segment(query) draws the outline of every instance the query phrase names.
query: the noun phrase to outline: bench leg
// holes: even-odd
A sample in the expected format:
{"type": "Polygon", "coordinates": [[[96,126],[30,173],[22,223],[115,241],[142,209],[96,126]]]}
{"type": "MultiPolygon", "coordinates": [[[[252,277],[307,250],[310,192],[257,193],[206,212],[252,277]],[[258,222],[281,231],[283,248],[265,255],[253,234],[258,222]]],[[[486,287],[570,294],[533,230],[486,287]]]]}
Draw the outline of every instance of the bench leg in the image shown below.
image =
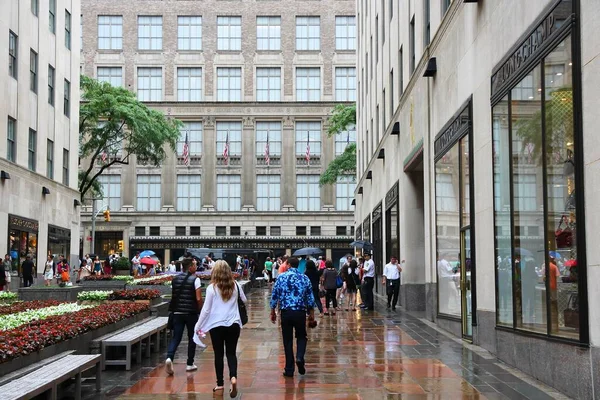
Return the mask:
{"type": "Polygon", "coordinates": [[[164,337],[164,341],[163,343],[165,348],[168,348],[168,330],[166,329],[164,329],[162,333],[163,333],[164,337]]]}
{"type": "Polygon", "coordinates": [[[132,345],[130,344],[126,346],[126,370],[131,370],[131,362],[132,354],[131,356],[132,349],[132,345]]]}
{"type": "Polygon", "coordinates": [[[141,364],[142,360],[142,340],[140,340],[137,345],[136,362],[139,364],[141,364]]]}
{"type": "Polygon", "coordinates": [[[102,342],[101,351],[101,369],[104,370],[105,370],[106,352],[106,346],[104,342],[102,342]]]}
{"type": "Polygon", "coordinates": [[[76,382],[75,393],[75,399],[77,400],[81,400],[81,395],[82,377],[82,373],[80,372],[78,372],[75,377],[76,382]]]}
{"type": "Polygon", "coordinates": [[[51,389],[49,394],[49,398],[52,400],[57,400],[57,393],[58,387],[56,383],[54,383],[51,389]]]}
{"type": "Polygon", "coordinates": [[[102,375],[101,362],[99,362],[96,366],[96,391],[101,391],[101,379],[102,375]]]}
{"type": "Polygon", "coordinates": [[[155,335],[155,352],[158,352],[160,349],[161,344],[160,343],[160,331],[157,331],[155,335]]]}
{"type": "Polygon", "coordinates": [[[152,335],[151,335],[149,336],[148,336],[147,340],[146,353],[146,357],[149,358],[151,354],[151,349],[152,335]]]}

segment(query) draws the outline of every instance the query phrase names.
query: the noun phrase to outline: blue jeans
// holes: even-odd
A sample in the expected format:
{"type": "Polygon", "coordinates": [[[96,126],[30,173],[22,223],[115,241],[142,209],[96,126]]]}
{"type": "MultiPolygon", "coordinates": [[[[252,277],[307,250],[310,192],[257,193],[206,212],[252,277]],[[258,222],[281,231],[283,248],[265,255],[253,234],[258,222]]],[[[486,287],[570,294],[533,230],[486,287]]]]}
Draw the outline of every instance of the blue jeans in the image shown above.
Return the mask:
{"type": "Polygon", "coordinates": [[[184,328],[187,327],[188,339],[188,348],[187,365],[190,366],[194,364],[194,360],[196,345],[193,340],[195,324],[198,320],[200,314],[173,314],[174,329],[173,336],[168,346],[167,357],[173,360],[176,351],[182,339],[184,328]]]}

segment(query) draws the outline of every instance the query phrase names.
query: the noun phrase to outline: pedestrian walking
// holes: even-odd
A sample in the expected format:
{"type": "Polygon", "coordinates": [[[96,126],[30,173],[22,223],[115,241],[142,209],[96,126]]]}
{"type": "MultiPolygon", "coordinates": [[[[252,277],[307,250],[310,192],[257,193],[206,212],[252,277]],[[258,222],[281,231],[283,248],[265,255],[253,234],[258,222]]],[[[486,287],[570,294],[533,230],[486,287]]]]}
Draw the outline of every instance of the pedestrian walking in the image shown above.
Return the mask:
{"type": "Polygon", "coordinates": [[[374,304],[373,291],[375,275],[375,265],[371,257],[370,253],[365,253],[363,258],[365,258],[363,270],[364,274],[363,278],[364,292],[364,299],[363,297],[364,306],[363,308],[369,310],[374,310],[374,304]]]}
{"type": "Polygon", "coordinates": [[[195,276],[196,266],[189,257],[183,261],[187,268],[187,272],[176,275],[172,282],[172,298],[169,307],[169,311],[173,314],[169,317],[172,321],[173,335],[169,344],[167,353],[166,366],[167,374],[174,375],[173,362],[176,351],[182,339],[184,328],[187,328],[188,340],[188,347],[186,371],[188,372],[198,370],[194,363],[194,359],[196,347],[194,340],[194,329],[198,320],[203,301],[201,291],[201,284],[200,279],[195,276]]]}
{"type": "Polygon", "coordinates": [[[321,316],[323,316],[323,309],[319,294],[320,276],[319,272],[314,262],[309,260],[307,263],[306,268],[305,274],[309,279],[311,283],[312,287],[313,297],[321,316]]]}
{"type": "Polygon", "coordinates": [[[96,256],[94,260],[93,273],[97,276],[101,275],[102,271],[102,267],[103,265],[99,258],[99,256],[96,256]]]}
{"type": "MultiPolygon", "coordinates": [[[[134,277],[138,276],[138,273],[141,272],[141,262],[140,253],[136,251],[136,255],[132,258],[131,262],[132,264],[132,274],[134,277]]],[[[87,263],[90,264],[90,262],[87,263]]]]}
{"type": "Polygon", "coordinates": [[[345,291],[348,298],[348,305],[345,309],[346,312],[352,306],[352,311],[356,311],[356,302],[357,292],[360,280],[358,273],[358,265],[356,260],[351,260],[348,265],[343,268],[341,272],[344,283],[345,291]]]}
{"type": "Polygon", "coordinates": [[[27,255],[25,260],[22,264],[21,268],[24,282],[24,287],[30,287],[33,283],[33,272],[35,269],[35,267],[30,255],[27,255]]]}
{"type": "Polygon", "coordinates": [[[5,271],[5,286],[4,290],[7,292],[11,291],[10,290],[11,274],[11,266],[12,262],[9,254],[6,254],[4,259],[2,263],[5,271]]]}
{"type": "Polygon", "coordinates": [[[272,268],[273,270],[273,262],[272,262],[270,257],[267,257],[267,258],[264,264],[264,268],[266,272],[269,284],[273,282],[272,268]]]}
{"type": "Polygon", "coordinates": [[[0,263],[0,291],[3,291],[6,284],[6,271],[3,263],[0,263]]]}
{"type": "Polygon", "coordinates": [[[238,306],[238,296],[243,302],[247,302],[246,296],[235,281],[230,267],[226,261],[220,260],[215,263],[211,276],[211,284],[207,287],[205,301],[198,321],[195,328],[194,342],[202,345],[200,338],[204,336],[206,332],[210,333],[211,340],[214,353],[214,364],[217,380],[217,386],[213,389],[213,393],[218,396],[222,396],[224,391],[224,356],[226,356],[228,365],[231,385],[229,393],[231,398],[235,398],[237,394],[237,363],[236,350],[242,324],[238,306]]]}
{"type": "Polygon", "coordinates": [[[395,312],[398,300],[400,284],[400,274],[403,270],[399,264],[396,256],[391,256],[390,261],[384,268],[383,272],[382,285],[386,287],[387,297],[387,309],[393,308],[391,309],[395,312]]]}
{"type": "Polygon", "coordinates": [[[308,313],[309,326],[315,327],[314,312],[315,302],[312,292],[312,285],[308,277],[298,271],[299,260],[295,257],[290,257],[286,263],[289,267],[289,271],[279,277],[273,288],[270,302],[272,323],[276,323],[277,318],[276,311],[278,305],[280,310],[282,334],[286,360],[283,376],[292,378],[295,370],[293,344],[294,330],[297,342],[296,366],[300,375],[305,375],[305,355],[307,343],[306,318],[308,313]]]}
{"type": "Polygon", "coordinates": [[[338,305],[336,297],[337,283],[338,272],[335,268],[331,260],[325,260],[326,268],[323,273],[321,280],[323,285],[326,292],[326,311],[323,315],[336,315],[336,310],[338,305]]]}
{"type": "Polygon", "coordinates": [[[44,275],[44,282],[45,286],[50,286],[52,280],[54,276],[53,268],[54,264],[54,255],[50,254],[49,256],[48,254],[47,260],[45,264],[43,275],[44,275]]]}

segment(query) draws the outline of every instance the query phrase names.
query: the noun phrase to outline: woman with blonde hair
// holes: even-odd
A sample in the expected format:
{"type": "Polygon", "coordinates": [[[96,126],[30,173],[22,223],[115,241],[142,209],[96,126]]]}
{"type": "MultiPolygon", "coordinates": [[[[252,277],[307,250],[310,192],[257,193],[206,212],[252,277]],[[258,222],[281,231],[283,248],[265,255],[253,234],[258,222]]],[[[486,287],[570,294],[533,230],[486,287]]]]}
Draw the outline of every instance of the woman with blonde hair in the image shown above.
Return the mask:
{"type": "Polygon", "coordinates": [[[237,394],[237,364],[236,349],[242,325],[238,307],[238,295],[245,304],[247,300],[245,294],[235,282],[231,269],[227,262],[219,259],[215,264],[211,273],[211,283],[207,288],[203,307],[195,329],[194,341],[198,343],[205,333],[209,331],[215,356],[214,365],[217,378],[217,385],[213,390],[214,396],[222,396],[224,389],[224,354],[227,358],[231,385],[229,393],[231,398],[235,398],[237,394]]]}

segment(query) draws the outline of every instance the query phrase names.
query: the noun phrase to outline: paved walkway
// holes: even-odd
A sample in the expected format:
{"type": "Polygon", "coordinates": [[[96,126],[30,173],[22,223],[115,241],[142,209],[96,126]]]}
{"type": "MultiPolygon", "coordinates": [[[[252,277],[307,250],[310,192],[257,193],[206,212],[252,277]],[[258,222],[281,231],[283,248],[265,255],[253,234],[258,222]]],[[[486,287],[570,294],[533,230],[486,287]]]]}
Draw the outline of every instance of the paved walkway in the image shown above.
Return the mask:
{"type": "MultiPolygon", "coordinates": [[[[319,327],[309,331],[309,343],[306,358],[307,375],[290,378],[281,377],[284,360],[279,328],[269,322],[268,293],[266,289],[257,289],[249,297],[249,311],[250,321],[243,329],[238,349],[240,398],[244,400],[295,399],[491,399],[534,399],[539,400],[565,397],[498,363],[495,358],[478,348],[451,337],[422,321],[401,311],[387,312],[383,303],[377,302],[376,311],[340,312],[334,317],[319,318],[319,327]]],[[[84,399],[112,398],[135,399],[192,398],[197,399],[212,398],[212,389],[215,385],[212,349],[198,350],[196,360],[199,370],[193,374],[184,372],[186,343],[182,342],[175,360],[175,377],[167,376],[164,365],[164,355],[156,356],[129,372],[114,367],[104,373],[103,392],[100,396],[92,390],[93,381],[84,384],[84,399]]]]}

